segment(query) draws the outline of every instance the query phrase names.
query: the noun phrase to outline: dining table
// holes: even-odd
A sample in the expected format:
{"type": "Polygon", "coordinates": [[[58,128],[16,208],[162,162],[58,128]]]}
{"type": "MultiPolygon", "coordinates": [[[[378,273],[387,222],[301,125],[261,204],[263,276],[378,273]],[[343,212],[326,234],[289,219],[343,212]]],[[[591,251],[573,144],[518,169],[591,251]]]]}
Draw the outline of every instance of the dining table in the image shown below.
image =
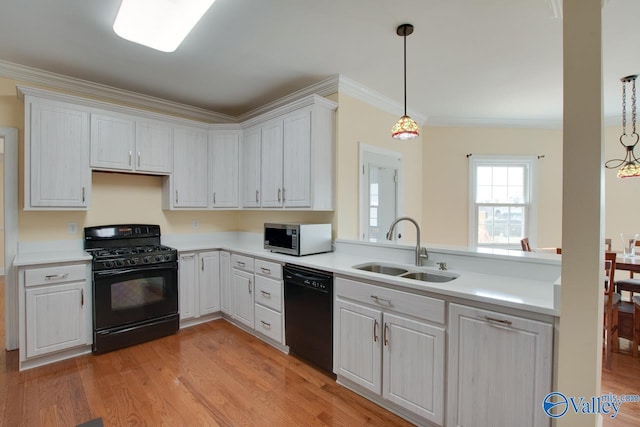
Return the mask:
{"type": "Polygon", "coordinates": [[[616,258],[616,270],[624,270],[629,271],[635,273],[640,273],[640,256],[625,256],[622,254],[618,254],[616,258]]]}

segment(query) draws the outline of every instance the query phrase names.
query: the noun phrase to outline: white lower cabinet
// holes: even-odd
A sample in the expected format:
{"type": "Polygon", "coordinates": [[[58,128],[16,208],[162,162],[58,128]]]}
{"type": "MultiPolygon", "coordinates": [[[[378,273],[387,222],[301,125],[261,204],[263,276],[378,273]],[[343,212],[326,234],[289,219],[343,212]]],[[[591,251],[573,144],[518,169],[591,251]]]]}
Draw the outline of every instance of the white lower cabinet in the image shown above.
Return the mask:
{"type": "Polygon", "coordinates": [[[87,263],[62,264],[19,268],[19,288],[20,310],[23,314],[24,322],[20,322],[20,369],[39,365],[38,358],[42,358],[46,363],[90,351],[89,346],[92,342],[91,326],[91,286],[90,269],[87,263]],[[79,353],[73,353],[73,349],[77,349],[79,353]]]}
{"type": "Polygon", "coordinates": [[[553,331],[552,324],[461,305],[450,303],[449,324],[447,426],[491,427],[496,426],[549,426],[551,420],[542,410],[543,398],[551,391],[552,371],[552,351],[553,331]]]}
{"type": "Polygon", "coordinates": [[[198,252],[180,253],[179,258],[179,304],[181,321],[197,319],[203,316],[220,311],[220,282],[219,251],[207,251],[205,252],[198,252]]]}
{"type": "Polygon", "coordinates": [[[444,420],[445,366],[445,327],[427,322],[444,323],[444,301],[337,277],[335,282],[336,300],[334,310],[334,369],[339,378],[344,378],[432,423],[442,425],[444,420]],[[426,317],[424,321],[412,318],[412,316],[426,317]]]}
{"type": "Polygon", "coordinates": [[[234,305],[233,318],[252,329],[254,328],[254,294],[253,290],[254,284],[254,274],[234,268],[232,271],[232,282],[234,305]]]}

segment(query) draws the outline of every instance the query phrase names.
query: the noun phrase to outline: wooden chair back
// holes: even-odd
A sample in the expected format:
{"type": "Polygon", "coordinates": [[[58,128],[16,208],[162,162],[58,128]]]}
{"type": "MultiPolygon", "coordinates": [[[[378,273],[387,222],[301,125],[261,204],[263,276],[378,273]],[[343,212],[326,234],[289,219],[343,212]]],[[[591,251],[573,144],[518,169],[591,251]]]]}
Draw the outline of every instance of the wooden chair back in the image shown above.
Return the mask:
{"type": "Polygon", "coordinates": [[[612,352],[618,352],[618,307],[620,299],[618,294],[614,293],[615,289],[614,277],[616,262],[616,253],[612,252],[605,252],[605,278],[604,317],[603,328],[605,352],[605,367],[610,370],[612,366],[612,352]]]}
{"type": "Polygon", "coordinates": [[[522,250],[527,252],[531,252],[531,250],[528,238],[524,238],[519,242],[521,242],[521,246],[522,250]]]}

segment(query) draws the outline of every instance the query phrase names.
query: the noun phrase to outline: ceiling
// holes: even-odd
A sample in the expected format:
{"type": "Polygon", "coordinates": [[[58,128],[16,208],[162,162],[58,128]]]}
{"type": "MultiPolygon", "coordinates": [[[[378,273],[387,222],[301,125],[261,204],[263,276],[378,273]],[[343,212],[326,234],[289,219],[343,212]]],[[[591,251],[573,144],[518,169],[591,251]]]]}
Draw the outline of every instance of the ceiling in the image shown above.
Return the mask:
{"type": "MultiPolygon", "coordinates": [[[[537,122],[560,121],[562,113],[562,20],[554,16],[551,6],[556,0],[218,0],[174,53],[162,53],[121,39],[111,29],[121,0],[11,0],[0,5],[0,60],[15,63],[236,116],[339,73],[400,104],[403,99],[402,38],[396,35],[396,26],[407,21],[415,26],[415,32],[407,38],[407,78],[409,111],[425,116],[427,124],[537,122]]],[[[640,0],[609,0],[603,10],[603,55],[605,116],[619,117],[621,110],[620,77],[640,72],[640,0]]]]}

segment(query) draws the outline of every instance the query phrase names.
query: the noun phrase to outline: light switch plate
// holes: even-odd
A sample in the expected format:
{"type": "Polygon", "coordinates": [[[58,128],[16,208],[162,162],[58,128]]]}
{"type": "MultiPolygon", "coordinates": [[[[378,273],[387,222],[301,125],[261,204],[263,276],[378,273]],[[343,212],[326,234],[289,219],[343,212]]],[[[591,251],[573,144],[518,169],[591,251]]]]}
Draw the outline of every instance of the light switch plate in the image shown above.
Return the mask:
{"type": "Polygon", "coordinates": [[[68,222],[68,233],[71,234],[76,234],[78,230],[77,225],[78,224],[74,222],[70,222],[69,224],[68,222]]]}

